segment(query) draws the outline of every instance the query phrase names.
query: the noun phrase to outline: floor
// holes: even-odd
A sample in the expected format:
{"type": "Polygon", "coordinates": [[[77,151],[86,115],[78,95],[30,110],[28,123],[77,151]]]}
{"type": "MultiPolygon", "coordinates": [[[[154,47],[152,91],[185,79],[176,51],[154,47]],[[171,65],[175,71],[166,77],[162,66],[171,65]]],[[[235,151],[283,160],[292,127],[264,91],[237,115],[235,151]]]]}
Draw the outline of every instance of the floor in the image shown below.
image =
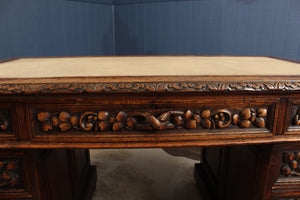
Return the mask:
{"type": "Polygon", "coordinates": [[[112,150],[90,150],[92,164],[97,166],[98,179],[95,194],[94,192],[93,200],[169,200],[202,200],[196,186],[193,177],[193,170],[194,164],[198,161],[183,157],[177,157],[170,155],[161,149],[116,149],[112,150]]]}

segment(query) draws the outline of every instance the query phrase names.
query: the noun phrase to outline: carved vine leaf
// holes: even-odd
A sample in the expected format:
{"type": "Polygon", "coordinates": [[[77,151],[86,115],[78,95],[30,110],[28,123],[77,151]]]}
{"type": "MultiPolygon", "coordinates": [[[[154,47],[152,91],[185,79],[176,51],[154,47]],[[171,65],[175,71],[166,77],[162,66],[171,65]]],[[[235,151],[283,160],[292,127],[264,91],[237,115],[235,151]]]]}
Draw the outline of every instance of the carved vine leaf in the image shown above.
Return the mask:
{"type": "Polygon", "coordinates": [[[22,93],[29,94],[36,94],[41,93],[45,94],[52,93],[91,93],[114,92],[177,92],[181,91],[182,92],[195,91],[199,92],[218,91],[260,91],[283,90],[300,90],[300,82],[283,82],[278,81],[276,82],[272,81],[248,82],[227,82],[213,81],[209,82],[205,81],[196,81],[194,82],[187,81],[183,82],[113,82],[109,83],[105,82],[91,83],[45,83],[11,84],[0,84],[0,94],[18,94],[22,93]]]}
{"type": "Polygon", "coordinates": [[[17,160],[9,160],[1,161],[0,159],[0,188],[9,187],[15,187],[19,185],[20,184],[19,165],[19,161],[17,160]]]}
{"type": "Polygon", "coordinates": [[[267,109],[263,108],[253,109],[247,108],[233,115],[229,109],[201,110],[197,110],[193,111],[189,109],[185,111],[168,111],[156,116],[149,112],[142,112],[134,111],[126,112],[122,111],[115,113],[110,113],[106,111],[92,112],[86,112],[77,116],[76,114],[72,115],[64,111],[60,113],[39,112],[36,119],[40,122],[42,131],[45,132],[51,131],[55,127],[64,132],[73,129],[77,129],[87,131],[118,131],[125,130],[129,131],[146,130],[162,130],[185,129],[194,129],[201,128],[205,129],[226,128],[230,126],[234,126],[242,128],[247,128],[251,126],[259,128],[265,127],[265,119],[267,115],[267,109]]]}
{"type": "Polygon", "coordinates": [[[282,167],[281,168],[281,174],[285,176],[300,176],[300,168],[299,164],[300,158],[300,152],[284,152],[283,154],[283,158],[282,162],[284,163],[282,167]]]}

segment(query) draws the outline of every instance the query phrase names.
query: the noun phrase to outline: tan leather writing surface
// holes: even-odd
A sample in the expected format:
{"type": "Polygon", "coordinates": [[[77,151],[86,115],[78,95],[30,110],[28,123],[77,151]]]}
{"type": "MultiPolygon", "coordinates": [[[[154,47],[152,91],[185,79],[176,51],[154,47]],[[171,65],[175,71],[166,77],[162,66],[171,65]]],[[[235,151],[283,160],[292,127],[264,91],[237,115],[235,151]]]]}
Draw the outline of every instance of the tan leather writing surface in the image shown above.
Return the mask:
{"type": "Polygon", "coordinates": [[[0,64],[0,78],[24,78],[55,77],[84,77],[91,76],[95,77],[100,76],[155,76],[198,75],[284,75],[300,75],[300,64],[282,60],[266,57],[256,57],[212,56],[147,56],[145,57],[85,57],[51,58],[24,58],[0,64]]]}

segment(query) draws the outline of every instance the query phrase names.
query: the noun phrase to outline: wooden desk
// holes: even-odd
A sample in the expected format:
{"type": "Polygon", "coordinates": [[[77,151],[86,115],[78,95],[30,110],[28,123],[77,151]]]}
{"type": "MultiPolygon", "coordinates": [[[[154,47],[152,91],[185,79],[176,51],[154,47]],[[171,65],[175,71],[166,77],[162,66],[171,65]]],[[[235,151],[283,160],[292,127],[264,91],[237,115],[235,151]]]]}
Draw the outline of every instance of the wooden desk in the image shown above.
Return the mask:
{"type": "Polygon", "coordinates": [[[198,184],[208,192],[207,198],[235,200],[297,199],[300,194],[300,169],[299,165],[300,153],[300,124],[300,63],[265,57],[239,57],[171,56],[147,57],[84,57],[62,58],[24,58],[0,63],[0,157],[0,199],[87,199],[91,197],[96,178],[95,168],[90,163],[87,148],[132,148],[202,146],[204,150],[201,164],[196,164],[195,175],[198,184]]]}

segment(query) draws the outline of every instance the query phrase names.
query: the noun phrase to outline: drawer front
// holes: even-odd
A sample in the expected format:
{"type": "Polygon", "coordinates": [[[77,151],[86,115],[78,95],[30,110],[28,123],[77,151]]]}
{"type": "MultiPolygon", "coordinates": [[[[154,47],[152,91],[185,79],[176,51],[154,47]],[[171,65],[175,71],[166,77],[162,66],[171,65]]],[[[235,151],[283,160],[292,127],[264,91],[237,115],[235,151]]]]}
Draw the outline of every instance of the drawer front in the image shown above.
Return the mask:
{"type": "Polygon", "coordinates": [[[74,112],[71,108],[65,107],[58,110],[38,110],[33,111],[35,119],[34,124],[34,129],[35,135],[41,135],[65,133],[71,132],[82,133],[101,134],[99,135],[110,134],[119,134],[118,131],[121,131],[126,134],[128,132],[145,132],[154,131],[177,130],[187,131],[192,130],[213,130],[228,129],[236,131],[241,128],[244,129],[248,128],[265,130],[267,117],[268,107],[258,107],[250,108],[246,107],[239,110],[235,109],[219,108],[189,109],[177,109],[157,111],[158,110],[148,110],[144,109],[136,111],[137,110],[97,110],[97,108],[82,108],[82,111],[74,112]]]}
{"type": "Polygon", "coordinates": [[[153,139],[169,141],[184,140],[206,139],[214,136],[220,138],[262,137],[271,137],[274,124],[275,106],[278,101],[276,98],[272,99],[259,98],[255,99],[240,98],[228,98],[220,100],[210,97],[195,99],[195,97],[181,97],[174,98],[168,97],[162,98],[160,97],[144,98],[136,100],[133,97],[120,100],[113,99],[100,101],[82,100],[71,100],[67,102],[37,103],[30,105],[30,115],[32,140],[39,141],[82,141],[86,142],[97,141],[113,142],[117,140],[122,141],[153,141],[153,139]]]}

